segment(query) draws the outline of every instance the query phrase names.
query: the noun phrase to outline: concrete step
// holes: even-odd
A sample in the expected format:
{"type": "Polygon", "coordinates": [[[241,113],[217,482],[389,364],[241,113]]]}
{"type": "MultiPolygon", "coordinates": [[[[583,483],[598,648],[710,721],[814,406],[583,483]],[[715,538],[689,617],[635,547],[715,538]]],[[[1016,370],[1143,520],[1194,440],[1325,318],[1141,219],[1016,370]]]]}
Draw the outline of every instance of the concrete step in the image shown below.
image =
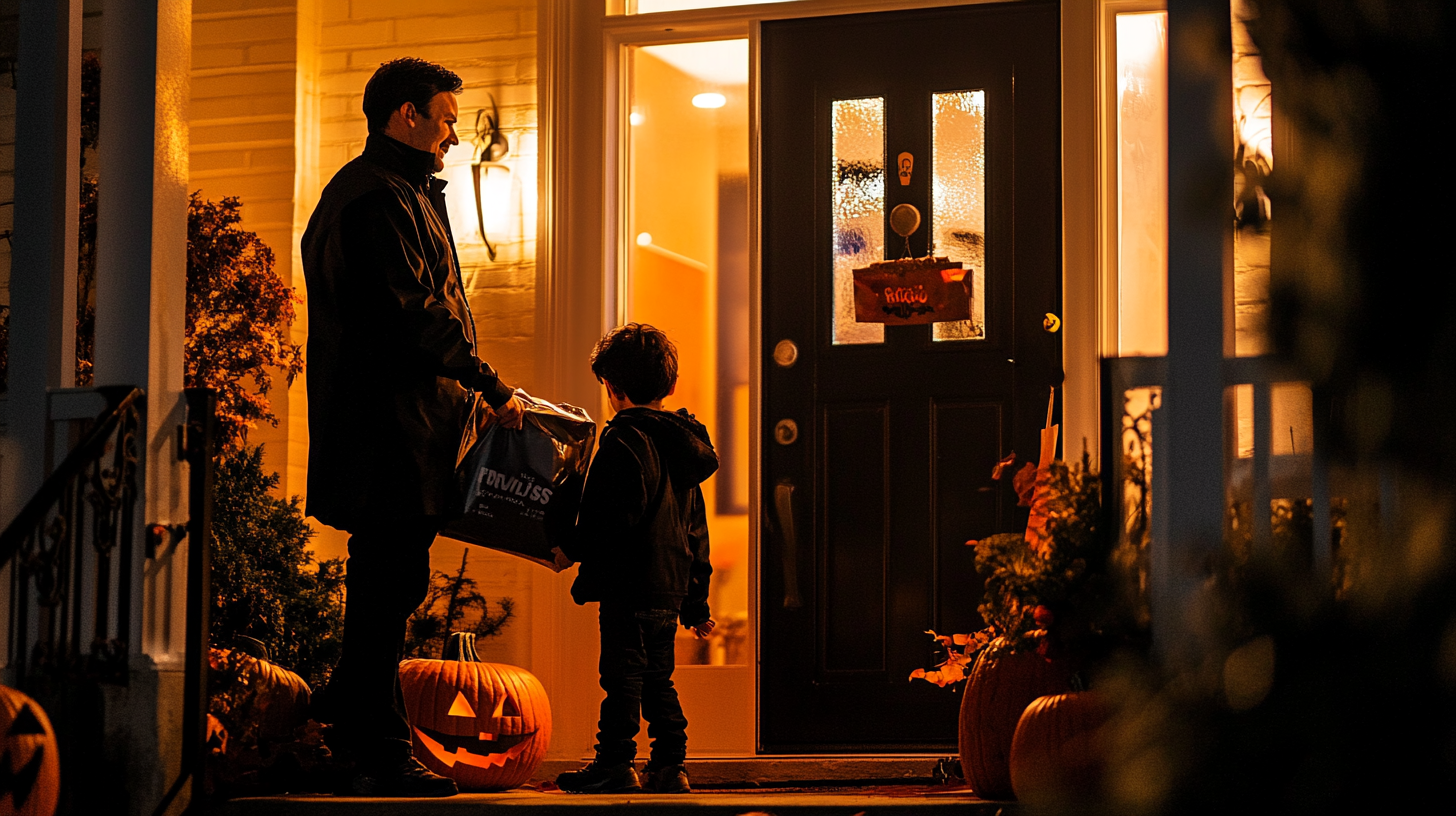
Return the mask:
{"type": "Polygon", "coordinates": [[[695,792],[683,795],[629,794],[565,794],[549,783],[560,772],[581,767],[588,759],[547,761],[528,787],[500,793],[470,793],[442,799],[373,799],[311,795],[239,798],[208,807],[208,816],[373,816],[438,816],[468,812],[482,816],[524,809],[531,816],[593,816],[597,813],[649,812],[655,816],[738,816],[771,814],[775,816],[894,816],[899,813],[926,816],[1008,816],[1016,811],[1012,803],[983,800],[961,786],[937,784],[937,763],[955,761],[953,757],[918,754],[912,755],[798,755],[692,758],[686,765],[695,792]]]}
{"type": "Polygon", "coordinates": [[[462,794],[442,799],[374,799],[310,795],[234,799],[208,808],[209,816],[454,816],[467,813],[477,816],[508,816],[513,813],[529,816],[589,816],[643,812],[658,816],[761,816],[854,816],[1010,816],[1016,809],[1008,803],[982,800],[965,790],[932,789],[928,786],[872,786],[861,789],[833,788],[822,791],[774,788],[751,791],[701,791],[678,795],[634,794],[571,794],[520,789],[499,793],[462,794]]]}
{"type": "MultiPolygon", "coordinates": [[[[937,764],[944,762],[958,763],[956,758],[930,754],[796,755],[762,755],[746,757],[692,757],[685,762],[691,783],[697,787],[725,787],[762,788],[852,782],[858,785],[883,784],[929,784],[943,780],[936,773],[937,764]]],[[[558,774],[581,767],[591,760],[590,756],[576,760],[547,760],[535,775],[534,782],[554,780],[558,774]]]]}

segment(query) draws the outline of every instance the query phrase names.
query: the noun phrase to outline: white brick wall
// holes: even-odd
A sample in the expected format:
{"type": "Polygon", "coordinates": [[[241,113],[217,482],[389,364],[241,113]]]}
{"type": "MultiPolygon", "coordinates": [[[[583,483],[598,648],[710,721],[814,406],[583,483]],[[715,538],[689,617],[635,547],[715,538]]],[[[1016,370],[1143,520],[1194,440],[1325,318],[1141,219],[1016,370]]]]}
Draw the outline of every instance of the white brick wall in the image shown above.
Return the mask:
{"type": "MultiPolygon", "coordinates": [[[[314,201],[295,201],[295,195],[312,196],[342,165],[361,151],[367,131],[360,107],[364,84],[380,62],[409,54],[439,62],[460,74],[467,86],[460,98],[462,144],[452,152],[447,170],[468,294],[476,317],[482,354],[514,384],[529,388],[533,371],[536,127],[535,0],[496,0],[490,3],[428,0],[406,5],[390,0],[194,0],[191,185],[212,200],[235,194],[243,199],[243,227],[254,231],[275,251],[277,273],[303,292],[302,270],[294,269],[296,244],[314,201]],[[512,152],[504,161],[512,168],[522,213],[508,235],[499,237],[497,261],[490,263],[468,217],[470,139],[474,137],[475,111],[487,105],[487,93],[495,95],[512,152]],[[317,43],[299,40],[299,12],[318,16],[317,43]],[[317,121],[298,121],[299,91],[317,97],[317,121]],[[299,155],[308,157],[304,166],[294,166],[299,155]]],[[[305,492],[306,398],[302,378],[291,390],[275,389],[273,400],[280,428],[258,427],[249,440],[266,444],[268,466],[285,475],[285,493],[305,492]]],[[[306,340],[306,326],[301,309],[295,340],[306,340]]]]}
{"type": "MultiPolygon", "coordinates": [[[[242,228],[252,231],[274,251],[276,274],[296,286],[292,247],[294,210],[297,17],[294,0],[193,0],[193,63],[191,77],[190,189],[215,202],[230,195],[242,198],[242,228]]],[[[300,472],[293,459],[303,453],[289,438],[301,430],[290,426],[290,400],[294,394],[278,376],[269,398],[281,424],[275,428],[262,423],[249,433],[249,442],[265,446],[265,469],[288,475],[300,472]]],[[[300,493],[304,487],[298,479],[286,478],[281,486],[284,494],[300,493]]]]}
{"type": "Polygon", "coordinates": [[[364,85],[381,62],[410,55],[438,62],[461,76],[466,86],[459,99],[461,145],[451,151],[444,176],[451,181],[452,213],[469,297],[475,316],[482,355],[512,383],[530,389],[533,370],[536,147],[536,0],[422,0],[408,5],[391,0],[321,0],[320,66],[321,118],[318,176],[323,181],[361,151],[367,134],[361,107],[364,85]],[[483,244],[476,238],[469,207],[469,166],[476,111],[489,105],[487,94],[494,95],[511,152],[503,162],[511,167],[522,212],[508,236],[490,236],[498,248],[497,261],[489,262],[483,244]]]}
{"type": "MultiPolygon", "coordinates": [[[[462,77],[466,86],[459,99],[461,144],[450,152],[444,176],[451,184],[447,191],[468,296],[475,319],[481,354],[512,384],[531,390],[534,371],[536,140],[536,0],[415,0],[316,0],[320,16],[317,92],[319,96],[317,164],[309,170],[319,189],[341,166],[362,152],[368,129],[361,108],[364,85],[381,62],[410,55],[442,64],[462,77]],[[469,164],[477,110],[489,105],[487,94],[494,95],[511,152],[502,162],[512,168],[520,214],[508,236],[490,236],[499,250],[493,263],[475,234],[469,164]]],[[[529,666],[531,590],[530,565],[518,559],[471,546],[468,571],[493,606],[503,595],[515,598],[517,617],[500,636],[480,643],[484,657],[529,666]]],[[[433,568],[451,572],[458,566],[462,544],[441,539],[432,550],[433,568]]],[[[315,546],[321,556],[342,555],[342,539],[322,537],[315,546]]]]}

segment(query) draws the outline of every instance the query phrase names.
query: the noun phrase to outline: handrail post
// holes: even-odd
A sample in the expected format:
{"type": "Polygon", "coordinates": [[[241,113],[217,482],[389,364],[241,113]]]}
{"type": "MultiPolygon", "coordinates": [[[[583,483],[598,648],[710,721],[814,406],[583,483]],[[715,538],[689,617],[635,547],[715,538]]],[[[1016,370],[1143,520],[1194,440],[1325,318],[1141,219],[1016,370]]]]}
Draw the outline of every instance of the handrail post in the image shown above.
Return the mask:
{"type": "Polygon", "coordinates": [[[205,751],[207,732],[208,696],[207,692],[211,601],[210,562],[215,465],[216,392],[210,388],[187,388],[185,392],[187,407],[184,454],[189,466],[189,500],[186,631],[186,651],[183,734],[184,773],[191,771],[191,790],[189,810],[196,812],[206,795],[205,751]]]}

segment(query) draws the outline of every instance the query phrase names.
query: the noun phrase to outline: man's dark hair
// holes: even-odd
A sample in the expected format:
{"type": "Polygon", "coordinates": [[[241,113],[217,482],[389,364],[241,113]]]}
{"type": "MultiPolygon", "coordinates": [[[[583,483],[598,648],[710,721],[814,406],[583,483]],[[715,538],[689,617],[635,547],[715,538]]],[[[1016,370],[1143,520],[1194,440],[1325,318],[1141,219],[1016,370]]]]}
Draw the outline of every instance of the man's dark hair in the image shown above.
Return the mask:
{"type": "Polygon", "coordinates": [[[674,389],[678,375],[678,358],[676,348],[663,331],[647,324],[627,323],[608,332],[598,342],[590,355],[591,369],[599,380],[604,381],[635,405],[646,405],[665,397],[674,389]]]}
{"type": "Polygon", "coordinates": [[[428,116],[429,103],[434,96],[443,92],[459,94],[464,84],[457,74],[439,65],[415,57],[405,57],[383,63],[366,84],[362,107],[366,116],[370,133],[383,133],[392,114],[406,102],[412,102],[422,115],[428,116]]]}

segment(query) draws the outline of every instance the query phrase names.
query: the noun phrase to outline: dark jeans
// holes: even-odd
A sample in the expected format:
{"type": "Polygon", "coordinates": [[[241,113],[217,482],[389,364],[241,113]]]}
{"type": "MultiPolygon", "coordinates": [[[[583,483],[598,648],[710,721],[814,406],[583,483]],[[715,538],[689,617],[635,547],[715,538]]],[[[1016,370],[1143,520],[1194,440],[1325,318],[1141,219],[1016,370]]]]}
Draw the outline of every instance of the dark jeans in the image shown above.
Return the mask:
{"type": "Polygon", "coordinates": [[[329,747],[352,755],[360,762],[406,756],[412,736],[399,680],[398,667],[403,655],[407,620],[427,595],[430,575],[429,549],[444,520],[436,517],[417,517],[384,521],[356,529],[349,539],[346,567],[346,606],[341,658],[321,696],[315,717],[334,726],[329,747]]]}
{"type": "Polygon", "coordinates": [[[671,676],[675,666],[674,649],[678,613],[670,610],[633,611],[609,607],[604,604],[600,612],[601,652],[599,664],[600,683],[607,695],[601,706],[596,756],[604,763],[613,764],[634,760],[636,753],[635,737],[640,729],[641,720],[646,719],[651,740],[651,764],[655,767],[683,763],[686,751],[686,722],[671,676]]]}

